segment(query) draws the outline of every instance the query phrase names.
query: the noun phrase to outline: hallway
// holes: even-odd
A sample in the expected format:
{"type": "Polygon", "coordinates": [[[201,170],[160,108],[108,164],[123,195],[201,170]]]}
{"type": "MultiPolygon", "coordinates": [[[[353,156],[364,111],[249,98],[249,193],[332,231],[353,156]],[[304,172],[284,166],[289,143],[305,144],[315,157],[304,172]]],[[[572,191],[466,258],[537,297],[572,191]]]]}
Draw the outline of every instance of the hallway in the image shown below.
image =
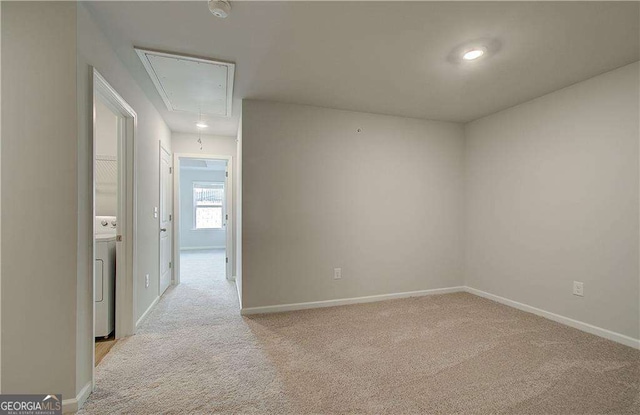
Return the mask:
{"type": "Polygon", "coordinates": [[[252,410],[263,412],[266,408],[261,406],[271,390],[275,394],[279,388],[273,388],[275,373],[260,350],[256,339],[240,316],[235,283],[225,279],[224,250],[186,251],[181,254],[181,285],[170,287],[135,335],[119,341],[96,369],[95,388],[79,414],[126,413],[146,414],[157,413],[193,413],[234,412],[252,410]]]}

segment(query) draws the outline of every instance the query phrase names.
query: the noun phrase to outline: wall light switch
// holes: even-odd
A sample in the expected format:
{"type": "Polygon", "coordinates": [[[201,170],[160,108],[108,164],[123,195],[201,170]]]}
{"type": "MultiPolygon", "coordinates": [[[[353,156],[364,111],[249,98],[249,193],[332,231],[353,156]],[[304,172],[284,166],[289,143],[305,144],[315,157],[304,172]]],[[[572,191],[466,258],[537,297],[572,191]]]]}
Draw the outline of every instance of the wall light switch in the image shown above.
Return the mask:
{"type": "Polygon", "coordinates": [[[574,281],[573,284],[573,295],[584,297],[583,286],[583,282],[574,281]]]}
{"type": "Polygon", "coordinates": [[[342,273],[341,268],[334,268],[334,279],[341,279],[342,277],[342,273]]]}
{"type": "Polygon", "coordinates": [[[146,274],[145,277],[145,288],[148,288],[149,286],[149,274],[146,274]]]}

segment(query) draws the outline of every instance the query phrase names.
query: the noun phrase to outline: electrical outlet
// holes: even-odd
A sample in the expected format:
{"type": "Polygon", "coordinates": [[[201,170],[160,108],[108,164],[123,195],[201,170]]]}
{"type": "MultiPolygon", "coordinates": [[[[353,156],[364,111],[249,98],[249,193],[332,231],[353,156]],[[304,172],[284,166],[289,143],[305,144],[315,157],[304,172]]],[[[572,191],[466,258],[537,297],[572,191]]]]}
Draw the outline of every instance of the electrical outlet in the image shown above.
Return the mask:
{"type": "Polygon", "coordinates": [[[335,280],[340,279],[342,279],[342,272],[341,268],[334,268],[334,278],[335,280]]]}
{"type": "Polygon", "coordinates": [[[583,282],[574,281],[573,284],[573,295],[579,296],[582,297],[584,296],[583,287],[583,282]]]}
{"type": "Polygon", "coordinates": [[[146,274],[145,277],[145,288],[148,288],[149,286],[149,274],[146,274]]]}

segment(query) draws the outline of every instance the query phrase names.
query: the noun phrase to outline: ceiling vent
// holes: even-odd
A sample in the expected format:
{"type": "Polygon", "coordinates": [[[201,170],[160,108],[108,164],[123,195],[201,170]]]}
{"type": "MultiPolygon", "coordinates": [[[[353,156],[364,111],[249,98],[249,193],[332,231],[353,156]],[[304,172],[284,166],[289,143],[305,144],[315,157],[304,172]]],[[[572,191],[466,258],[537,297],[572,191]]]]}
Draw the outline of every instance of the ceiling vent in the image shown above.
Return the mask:
{"type": "Polygon", "coordinates": [[[174,111],[225,117],[231,117],[235,64],[206,59],[135,48],[136,51],[169,111],[174,111]]]}

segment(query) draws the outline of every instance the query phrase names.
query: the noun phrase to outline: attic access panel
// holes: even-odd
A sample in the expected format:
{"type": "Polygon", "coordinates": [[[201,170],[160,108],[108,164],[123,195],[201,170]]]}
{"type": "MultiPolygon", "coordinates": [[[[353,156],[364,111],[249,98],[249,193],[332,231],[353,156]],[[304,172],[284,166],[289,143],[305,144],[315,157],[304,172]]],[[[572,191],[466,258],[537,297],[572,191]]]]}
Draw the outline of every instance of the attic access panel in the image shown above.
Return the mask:
{"type": "Polygon", "coordinates": [[[233,85],[235,64],[200,58],[172,54],[135,48],[136,51],[169,111],[175,111],[226,117],[230,117],[232,109],[233,85]]]}

